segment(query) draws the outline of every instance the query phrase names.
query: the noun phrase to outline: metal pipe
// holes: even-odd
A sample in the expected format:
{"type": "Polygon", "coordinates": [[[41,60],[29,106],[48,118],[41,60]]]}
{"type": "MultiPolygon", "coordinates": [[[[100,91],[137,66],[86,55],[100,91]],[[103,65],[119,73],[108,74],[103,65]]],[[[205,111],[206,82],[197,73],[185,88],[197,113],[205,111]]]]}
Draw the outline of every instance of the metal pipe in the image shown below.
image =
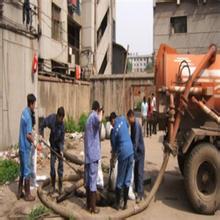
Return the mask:
{"type": "Polygon", "coordinates": [[[173,130],[175,118],[174,119],[175,113],[175,109],[174,100],[174,96],[171,92],[170,97],[170,103],[169,118],[169,125],[168,134],[168,138],[169,142],[171,141],[173,133],[173,130]]]}
{"type": "Polygon", "coordinates": [[[176,146],[175,148],[174,145],[176,137],[180,124],[182,116],[186,108],[186,104],[188,101],[188,97],[190,92],[190,88],[191,88],[194,82],[199,76],[202,70],[206,68],[212,63],[215,61],[217,49],[216,45],[211,45],[208,52],[203,58],[196,68],[193,74],[188,82],[187,82],[184,93],[181,98],[179,105],[178,110],[174,124],[173,133],[170,141],[169,142],[169,146],[172,150],[176,150],[176,146]]]}
{"type": "Polygon", "coordinates": [[[207,108],[209,107],[205,105],[202,101],[198,101],[195,97],[192,97],[191,101],[200,107],[200,109],[201,109],[208,115],[217,123],[220,124],[220,117],[209,108],[207,108]]]}

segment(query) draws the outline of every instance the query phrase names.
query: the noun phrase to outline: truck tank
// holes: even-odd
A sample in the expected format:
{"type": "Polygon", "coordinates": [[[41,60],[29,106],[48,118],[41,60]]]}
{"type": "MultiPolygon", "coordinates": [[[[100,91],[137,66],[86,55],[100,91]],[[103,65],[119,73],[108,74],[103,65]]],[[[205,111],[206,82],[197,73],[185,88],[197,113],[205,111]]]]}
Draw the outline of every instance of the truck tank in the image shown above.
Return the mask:
{"type": "MultiPolygon", "coordinates": [[[[179,94],[183,92],[187,82],[191,77],[194,71],[204,57],[206,55],[194,54],[180,54],[174,49],[168,46],[163,44],[159,49],[156,61],[155,82],[157,94],[158,105],[158,109],[159,113],[166,113],[168,105],[165,97],[163,94],[167,91],[179,93],[179,94]]],[[[209,66],[201,71],[200,75],[194,82],[191,89],[191,94],[194,95],[199,96],[202,100],[206,102],[207,107],[217,112],[220,112],[220,55],[216,55],[215,61],[209,66]]],[[[194,108],[192,104],[192,113],[194,108]]]]}

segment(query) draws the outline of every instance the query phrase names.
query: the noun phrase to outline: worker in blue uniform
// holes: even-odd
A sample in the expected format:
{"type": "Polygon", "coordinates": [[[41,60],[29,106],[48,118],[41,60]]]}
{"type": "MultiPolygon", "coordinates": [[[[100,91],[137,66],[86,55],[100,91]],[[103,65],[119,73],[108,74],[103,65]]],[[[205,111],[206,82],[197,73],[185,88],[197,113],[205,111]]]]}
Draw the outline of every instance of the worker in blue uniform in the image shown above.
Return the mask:
{"type": "Polygon", "coordinates": [[[84,143],[85,165],[85,179],[86,195],[87,199],[86,203],[87,209],[90,213],[98,214],[100,209],[96,208],[96,198],[97,184],[98,166],[98,162],[101,158],[100,139],[100,134],[99,130],[100,126],[100,122],[102,121],[103,110],[104,109],[100,108],[100,104],[96,101],[94,101],[92,105],[92,111],[89,116],[86,123],[84,138],[84,143]]]}
{"type": "Polygon", "coordinates": [[[63,107],[59,107],[57,111],[57,114],[52,114],[45,118],[40,126],[40,133],[43,137],[44,131],[46,127],[50,129],[50,137],[49,139],[51,148],[61,157],[57,157],[57,155],[52,151],[51,150],[50,167],[51,184],[52,188],[50,192],[51,194],[55,192],[56,188],[55,187],[56,182],[56,178],[55,163],[57,158],[58,160],[58,184],[59,194],[63,193],[62,192],[63,169],[63,160],[64,142],[65,134],[64,123],[65,111],[63,107]]]}
{"type": "Polygon", "coordinates": [[[27,97],[27,107],[23,110],[20,121],[19,142],[19,149],[20,169],[20,175],[18,189],[18,194],[17,196],[19,200],[22,196],[27,201],[34,201],[35,197],[32,196],[30,192],[30,188],[31,168],[31,145],[34,141],[34,138],[32,132],[32,112],[33,114],[35,108],[36,98],[33,94],[29,94],[27,97]],[[25,194],[23,194],[23,180],[24,182],[25,194]]]}
{"type": "Polygon", "coordinates": [[[134,152],[134,158],[135,162],[134,167],[134,179],[136,198],[136,202],[139,203],[143,198],[144,193],[143,184],[144,169],[145,151],[145,147],[143,138],[141,125],[135,117],[134,112],[131,110],[129,110],[127,114],[127,118],[130,124],[131,130],[131,139],[133,144],[134,152]]]}
{"type": "Polygon", "coordinates": [[[111,160],[111,166],[114,167],[113,161],[115,161],[113,158],[116,157],[117,157],[118,161],[118,169],[116,183],[116,189],[115,191],[116,199],[115,207],[118,211],[120,207],[121,192],[123,189],[123,194],[124,204],[123,209],[127,209],[127,203],[128,197],[129,187],[131,183],[132,174],[133,160],[133,147],[129,133],[129,126],[127,121],[125,117],[123,116],[119,117],[113,112],[110,116],[110,121],[113,127],[111,137],[112,150],[112,154],[114,155],[112,159],[111,160]]]}

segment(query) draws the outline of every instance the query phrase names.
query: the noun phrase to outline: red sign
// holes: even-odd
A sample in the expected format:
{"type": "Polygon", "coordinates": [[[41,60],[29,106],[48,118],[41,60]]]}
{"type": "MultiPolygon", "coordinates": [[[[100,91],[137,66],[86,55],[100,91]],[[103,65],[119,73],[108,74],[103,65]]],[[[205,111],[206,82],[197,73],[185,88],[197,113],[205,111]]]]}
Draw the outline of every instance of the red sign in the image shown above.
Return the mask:
{"type": "Polygon", "coordinates": [[[77,7],[77,1],[79,0],[70,0],[71,4],[77,7]]]}

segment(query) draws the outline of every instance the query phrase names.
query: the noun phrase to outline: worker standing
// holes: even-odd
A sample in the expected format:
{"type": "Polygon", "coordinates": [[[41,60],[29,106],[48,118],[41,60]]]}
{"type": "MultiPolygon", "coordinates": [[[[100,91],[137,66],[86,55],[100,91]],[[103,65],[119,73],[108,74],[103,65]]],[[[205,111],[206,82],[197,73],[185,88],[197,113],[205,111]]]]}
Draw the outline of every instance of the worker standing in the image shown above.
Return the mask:
{"type": "Polygon", "coordinates": [[[97,184],[98,166],[98,162],[101,158],[100,139],[100,132],[99,134],[100,123],[102,120],[103,111],[100,107],[100,104],[96,101],[94,101],[92,105],[92,111],[89,116],[86,123],[84,139],[85,164],[85,179],[86,195],[87,199],[86,203],[87,209],[90,213],[98,214],[100,209],[96,208],[96,198],[97,184]]]}
{"type": "Polygon", "coordinates": [[[152,115],[153,119],[153,133],[156,134],[157,134],[157,113],[156,102],[156,98],[153,92],[151,98],[152,99],[151,103],[153,112],[153,117],[152,115]]]}
{"type": "Polygon", "coordinates": [[[111,136],[112,152],[111,167],[114,167],[115,156],[117,156],[118,162],[118,167],[115,192],[116,200],[115,206],[116,210],[119,210],[120,206],[121,192],[123,189],[123,196],[124,202],[123,209],[127,209],[127,204],[129,188],[131,183],[133,163],[133,148],[131,140],[129,133],[129,126],[127,121],[125,117],[123,116],[119,117],[113,112],[110,116],[110,121],[113,127],[111,136]]]}
{"type": "Polygon", "coordinates": [[[152,134],[153,116],[153,110],[151,97],[148,97],[148,104],[147,119],[147,138],[150,134],[150,138],[152,134]]]}
{"type": "Polygon", "coordinates": [[[43,137],[44,132],[44,128],[49,128],[51,132],[50,131],[50,136],[49,140],[50,142],[50,146],[56,153],[60,155],[60,157],[56,157],[58,156],[51,150],[50,164],[50,169],[51,183],[52,189],[50,192],[52,195],[56,190],[55,186],[56,182],[56,176],[55,163],[57,158],[58,160],[58,184],[59,194],[63,193],[62,192],[62,188],[63,170],[63,160],[64,140],[65,134],[64,123],[65,111],[63,107],[59,107],[57,111],[57,114],[52,114],[48,116],[48,117],[44,119],[40,127],[40,133],[43,137]]]}
{"type": "Polygon", "coordinates": [[[144,193],[143,184],[144,168],[145,152],[145,148],[144,143],[141,126],[138,121],[135,117],[134,112],[131,110],[129,110],[127,114],[127,117],[130,124],[131,130],[131,139],[133,144],[134,154],[135,165],[134,166],[134,179],[136,198],[136,203],[139,203],[143,198],[144,193]]]}
{"type": "Polygon", "coordinates": [[[23,111],[21,117],[20,123],[19,140],[19,149],[20,169],[20,175],[18,189],[18,196],[17,194],[18,199],[19,199],[24,196],[25,201],[34,201],[35,197],[32,196],[30,192],[30,187],[31,167],[31,145],[34,141],[34,140],[32,132],[32,112],[34,112],[36,100],[36,98],[33,94],[29,94],[27,97],[27,105],[28,105],[23,111]],[[23,180],[24,182],[25,194],[23,194],[23,180]]]}
{"type": "Polygon", "coordinates": [[[144,136],[146,135],[147,125],[147,117],[148,107],[148,103],[146,101],[146,96],[145,98],[144,96],[143,101],[141,104],[141,111],[142,121],[142,125],[144,136]]]}

